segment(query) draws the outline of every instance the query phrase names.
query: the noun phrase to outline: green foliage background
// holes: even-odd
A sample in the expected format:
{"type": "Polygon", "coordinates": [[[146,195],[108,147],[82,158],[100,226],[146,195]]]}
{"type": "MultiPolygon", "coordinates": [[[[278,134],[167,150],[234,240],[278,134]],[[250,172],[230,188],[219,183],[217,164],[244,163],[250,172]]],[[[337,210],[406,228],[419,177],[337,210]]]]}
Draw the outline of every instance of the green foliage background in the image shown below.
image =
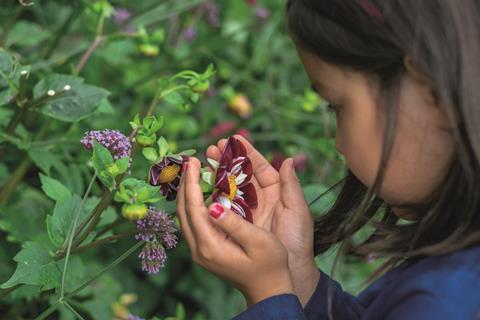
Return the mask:
{"type": "MultiPolygon", "coordinates": [[[[196,104],[185,107],[181,97],[174,95],[158,104],[155,113],[164,117],[165,123],[161,131],[173,150],[198,149],[200,160],[205,161],[204,150],[219,139],[210,132],[217,124],[228,121],[235,123],[235,129],[223,133],[223,137],[240,129],[247,129],[256,147],[271,160],[286,157],[308,158],[305,166],[299,166],[298,171],[307,200],[311,201],[344,175],[343,162],[334,149],[334,118],[328,113],[324,102],[307,89],[309,85],[285,27],[284,0],[259,0],[253,7],[240,0],[205,1],[201,0],[73,1],[47,0],[24,1],[2,0],[0,14],[0,70],[8,70],[7,51],[20,66],[12,78],[19,82],[21,69],[29,72],[22,87],[30,101],[41,97],[50,89],[61,90],[67,84],[75,87],[77,96],[64,96],[53,102],[43,102],[32,111],[24,113],[12,132],[8,126],[21,111],[5,76],[0,79],[0,282],[4,284],[0,296],[0,313],[4,319],[32,319],[58,300],[62,261],[51,260],[55,252],[51,237],[58,236],[58,245],[63,242],[73,214],[71,208],[54,204],[60,199],[74,195],[79,203],[92,176],[89,154],[79,142],[85,131],[106,128],[117,129],[128,134],[129,123],[136,113],[145,113],[154,98],[160,79],[187,69],[202,71],[212,62],[217,71],[208,93],[196,104]],[[229,106],[227,92],[246,95],[252,103],[252,114],[242,118],[229,106]],[[218,6],[219,26],[208,24],[206,7],[210,3],[218,6]],[[115,22],[115,9],[126,8],[132,15],[122,25],[115,22]],[[22,278],[10,279],[17,266],[24,268],[22,278]],[[258,8],[268,9],[269,17],[259,17],[258,8]],[[56,230],[47,230],[47,220],[53,220],[56,230]],[[29,263],[37,264],[42,261],[41,268],[29,269],[29,263]],[[195,30],[195,38],[189,39],[188,32],[195,30]]],[[[179,246],[170,252],[166,267],[157,275],[148,276],[141,272],[136,253],[94,282],[72,300],[72,304],[84,319],[120,319],[129,313],[147,318],[226,319],[244,310],[245,304],[240,293],[213,275],[192,263],[185,241],[181,240],[179,246]],[[130,293],[137,294],[138,300],[132,304],[122,304],[121,296],[130,293]]],[[[66,290],[71,290],[113,261],[136,242],[132,236],[71,255],[66,290]]],[[[347,260],[336,276],[348,290],[355,293],[373,267],[360,260],[347,260]]],[[[119,216],[120,206],[112,202],[102,215],[99,227],[112,223],[119,216]]],[[[335,199],[334,194],[328,194],[312,206],[314,216],[323,213],[335,199]]],[[[101,183],[95,182],[85,205],[86,212],[92,209],[102,193],[101,183]]],[[[147,177],[148,162],[133,159],[132,176],[147,177]]],[[[62,305],[50,319],[73,319],[74,315],[62,305]]],[[[329,272],[334,253],[317,258],[319,266],[329,272]]],[[[160,206],[172,214],[175,210],[174,203],[161,202],[160,206]]],[[[120,225],[108,232],[121,232],[125,226],[120,225]]]]}

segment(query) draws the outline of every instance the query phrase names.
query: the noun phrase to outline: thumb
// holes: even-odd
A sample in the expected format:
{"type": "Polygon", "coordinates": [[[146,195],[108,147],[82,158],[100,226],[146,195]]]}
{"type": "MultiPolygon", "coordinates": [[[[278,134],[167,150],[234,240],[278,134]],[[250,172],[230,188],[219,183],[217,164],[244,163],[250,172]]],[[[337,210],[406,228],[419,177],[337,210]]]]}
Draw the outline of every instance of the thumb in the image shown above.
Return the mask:
{"type": "Polygon", "coordinates": [[[283,162],[279,173],[280,177],[281,193],[281,197],[283,205],[288,208],[297,211],[307,209],[308,213],[308,206],[305,199],[304,194],[295,171],[293,158],[288,158],[283,162]]]}
{"type": "Polygon", "coordinates": [[[230,237],[247,252],[251,250],[254,246],[255,241],[254,240],[253,233],[257,230],[254,230],[256,227],[231,210],[223,206],[219,203],[213,203],[208,208],[211,219],[216,226],[230,237]]]}

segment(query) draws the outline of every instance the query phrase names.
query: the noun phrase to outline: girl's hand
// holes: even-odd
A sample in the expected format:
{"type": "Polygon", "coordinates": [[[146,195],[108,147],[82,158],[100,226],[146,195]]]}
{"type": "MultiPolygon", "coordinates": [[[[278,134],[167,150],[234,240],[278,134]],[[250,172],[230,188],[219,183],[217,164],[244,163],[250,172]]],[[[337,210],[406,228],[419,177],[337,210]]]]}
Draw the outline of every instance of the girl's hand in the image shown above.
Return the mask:
{"type": "MultiPolygon", "coordinates": [[[[279,174],[269,163],[247,140],[238,134],[234,136],[244,144],[248,156],[252,162],[253,168],[252,182],[257,190],[258,206],[253,212],[254,224],[276,235],[286,248],[288,252],[289,267],[292,277],[295,292],[304,306],[307,302],[316,288],[320,275],[314,260],[313,249],[313,220],[308,205],[305,200],[304,195],[293,167],[293,159],[288,159],[283,163],[279,174]]],[[[210,146],[207,151],[207,156],[218,161],[227,139],[221,139],[216,146],[210,146]]]]}
{"type": "Polygon", "coordinates": [[[280,241],[271,233],[246,221],[233,212],[216,203],[210,205],[208,209],[205,205],[199,181],[200,171],[200,162],[195,157],[190,157],[181,181],[177,196],[177,214],[179,218],[182,231],[188,243],[193,260],[203,267],[230,282],[243,293],[249,306],[271,296],[286,293],[293,293],[293,286],[288,266],[288,256],[287,251],[280,241]]]}

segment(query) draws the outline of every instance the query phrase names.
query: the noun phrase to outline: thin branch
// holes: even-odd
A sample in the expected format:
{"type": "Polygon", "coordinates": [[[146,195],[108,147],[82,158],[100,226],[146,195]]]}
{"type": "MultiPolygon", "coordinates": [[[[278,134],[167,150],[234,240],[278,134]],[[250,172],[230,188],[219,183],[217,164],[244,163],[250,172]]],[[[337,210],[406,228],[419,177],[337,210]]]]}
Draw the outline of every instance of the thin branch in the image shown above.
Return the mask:
{"type": "Polygon", "coordinates": [[[94,183],[96,179],[96,174],[94,174],[83,197],[82,201],[76,211],[74,216],[74,220],[71,229],[69,233],[69,240],[67,248],[62,277],[60,293],[60,298],[64,298],[64,290],[67,271],[68,264],[75,231],[81,211],[82,211],[87,198],[94,183]]]}

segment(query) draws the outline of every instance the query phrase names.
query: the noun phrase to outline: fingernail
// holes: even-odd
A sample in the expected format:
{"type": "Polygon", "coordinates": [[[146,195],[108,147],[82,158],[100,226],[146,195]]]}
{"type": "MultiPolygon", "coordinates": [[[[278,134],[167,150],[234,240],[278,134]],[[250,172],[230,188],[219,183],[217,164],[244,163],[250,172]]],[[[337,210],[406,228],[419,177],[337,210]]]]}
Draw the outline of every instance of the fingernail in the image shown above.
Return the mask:
{"type": "Polygon", "coordinates": [[[216,203],[212,205],[210,209],[210,214],[213,218],[218,219],[224,213],[224,209],[220,204],[216,203]]]}

